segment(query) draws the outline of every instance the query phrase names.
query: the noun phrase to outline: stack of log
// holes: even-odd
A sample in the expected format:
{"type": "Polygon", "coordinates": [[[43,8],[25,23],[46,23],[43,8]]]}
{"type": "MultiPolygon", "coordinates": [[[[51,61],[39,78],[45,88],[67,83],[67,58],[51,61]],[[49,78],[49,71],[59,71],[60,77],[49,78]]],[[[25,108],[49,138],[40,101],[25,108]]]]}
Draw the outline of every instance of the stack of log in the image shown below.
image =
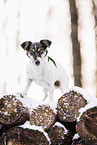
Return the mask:
{"type": "Polygon", "coordinates": [[[15,95],[9,95],[3,96],[0,100],[0,145],[51,145],[49,144],[56,145],[92,145],[97,145],[97,106],[96,106],[89,108],[83,112],[80,116],[80,110],[83,106],[83,109],[88,103],[88,101],[84,98],[83,94],[80,93],[74,90],[70,90],[70,91],[66,93],[61,97],[58,100],[56,111],[54,111],[50,105],[45,104],[41,104],[31,110],[31,113],[27,107],[24,107],[23,103],[18,99],[17,99],[15,95]],[[77,139],[73,138],[76,133],[79,135],[77,139]],[[79,120],[78,122],[78,119],[79,115],[80,117],[79,120]]]}

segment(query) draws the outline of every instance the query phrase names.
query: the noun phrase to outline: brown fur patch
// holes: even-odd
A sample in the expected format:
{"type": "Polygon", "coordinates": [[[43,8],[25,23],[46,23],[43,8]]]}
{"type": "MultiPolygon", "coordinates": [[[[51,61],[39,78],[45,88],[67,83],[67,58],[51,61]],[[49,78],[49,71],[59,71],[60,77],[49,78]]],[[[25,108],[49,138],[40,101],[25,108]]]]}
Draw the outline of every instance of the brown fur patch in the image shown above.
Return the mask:
{"type": "Polygon", "coordinates": [[[54,84],[54,86],[59,87],[60,85],[60,81],[58,79],[54,84]]]}

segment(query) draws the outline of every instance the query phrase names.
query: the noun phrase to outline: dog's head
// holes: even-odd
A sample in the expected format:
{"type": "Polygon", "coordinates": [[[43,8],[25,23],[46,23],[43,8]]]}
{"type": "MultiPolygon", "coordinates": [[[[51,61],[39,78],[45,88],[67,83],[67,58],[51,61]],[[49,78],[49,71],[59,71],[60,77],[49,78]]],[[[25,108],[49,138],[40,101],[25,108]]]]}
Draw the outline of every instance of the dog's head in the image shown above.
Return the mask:
{"type": "Polygon", "coordinates": [[[41,59],[45,57],[47,55],[48,51],[47,52],[47,47],[51,47],[50,46],[52,42],[49,40],[42,40],[39,42],[35,42],[33,43],[30,41],[23,42],[21,45],[22,48],[27,51],[28,58],[29,56],[31,59],[35,64],[35,65],[39,66],[41,62],[41,59]]]}

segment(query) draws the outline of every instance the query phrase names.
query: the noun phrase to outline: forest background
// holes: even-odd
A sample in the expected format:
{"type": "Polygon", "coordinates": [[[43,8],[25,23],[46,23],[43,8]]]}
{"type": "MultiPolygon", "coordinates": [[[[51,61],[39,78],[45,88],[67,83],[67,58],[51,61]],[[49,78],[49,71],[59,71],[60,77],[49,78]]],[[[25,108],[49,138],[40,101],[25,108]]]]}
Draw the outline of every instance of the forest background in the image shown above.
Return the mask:
{"type": "MultiPolygon", "coordinates": [[[[48,39],[52,41],[52,44],[49,50],[48,55],[54,59],[58,60],[63,66],[66,70],[69,78],[70,86],[76,85],[81,87],[87,90],[88,92],[97,97],[97,1],[95,0],[0,0],[0,96],[6,94],[10,94],[22,91],[25,85],[26,81],[26,66],[28,62],[28,58],[23,49],[19,46],[23,42],[29,40],[33,42],[35,41],[39,41],[42,39],[48,39]]],[[[28,97],[32,97],[36,99],[41,100],[43,96],[43,93],[40,87],[33,83],[28,93],[28,97]]],[[[61,93],[56,91],[54,97],[60,97],[61,93]]]]}

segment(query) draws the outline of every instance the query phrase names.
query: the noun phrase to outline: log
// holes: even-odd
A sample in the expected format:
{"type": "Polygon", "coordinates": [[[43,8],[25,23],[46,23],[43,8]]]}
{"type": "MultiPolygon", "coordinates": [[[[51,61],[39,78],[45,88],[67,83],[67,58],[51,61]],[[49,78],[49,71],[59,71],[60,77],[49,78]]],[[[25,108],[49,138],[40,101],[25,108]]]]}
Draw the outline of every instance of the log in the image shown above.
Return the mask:
{"type": "Polygon", "coordinates": [[[50,106],[46,105],[39,105],[39,106],[33,109],[31,114],[30,117],[30,121],[31,125],[41,126],[46,132],[53,124],[54,124],[56,119],[56,115],[53,110],[52,110],[50,106]]]}
{"type": "Polygon", "coordinates": [[[82,94],[75,92],[77,91],[71,90],[70,89],[69,93],[65,93],[62,97],[58,99],[57,110],[57,114],[59,119],[64,122],[72,122],[76,121],[78,116],[79,116],[79,110],[80,108],[85,106],[87,103],[82,94]]]}
{"type": "Polygon", "coordinates": [[[88,144],[84,144],[86,143],[80,138],[79,139],[73,140],[72,145],[86,145],[88,144]]]}
{"type": "Polygon", "coordinates": [[[11,127],[17,125],[22,124],[28,120],[29,118],[29,113],[28,109],[24,107],[22,103],[15,97],[17,96],[11,95],[7,95],[3,96],[0,100],[0,123],[7,127],[11,127]]]}
{"type": "Polygon", "coordinates": [[[70,138],[69,133],[69,132],[61,123],[57,122],[48,130],[49,139],[50,137],[52,145],[64,144],[67,145],[71,144],[72,138],[70,138]]]}
{"type": "Polygon", "coordinates": [[[85,142],[86,144],[91,145],[91,144],[93,145],[97,145],[97,106],[93,107],[88,109],[81,115],[80,120],[77,124],[76,126],[76,130],[77,132],[80,136],[85,142]]]}
{"type": "Polygon", "coordinates": [[[75,129],[76,125],[76,122],[65,122],[61,121],[58,119],[57,121],[64,125],[66,129],[70,132],[72,138],[74,136],[76,132],[76,127],[75,129]]]}
{"type": "Polygon", "coordinates": [[[9,143],[6,145],[35,145],[33,143],[29,143],[21,142],[15,139],[12,140],[7,142],[9,143]]]}
{"type": "Polygon", "coordinates": [[[38,130],[29,129],[27,128],[25,129],[21,127],[14,127],[10,129],[6,132],[6,133],[2,135],[0,141],[0,145],[43,145],[41,144],[45,145],[49,145],[50,143],[44,134],[44,133],[38,130]]]}

